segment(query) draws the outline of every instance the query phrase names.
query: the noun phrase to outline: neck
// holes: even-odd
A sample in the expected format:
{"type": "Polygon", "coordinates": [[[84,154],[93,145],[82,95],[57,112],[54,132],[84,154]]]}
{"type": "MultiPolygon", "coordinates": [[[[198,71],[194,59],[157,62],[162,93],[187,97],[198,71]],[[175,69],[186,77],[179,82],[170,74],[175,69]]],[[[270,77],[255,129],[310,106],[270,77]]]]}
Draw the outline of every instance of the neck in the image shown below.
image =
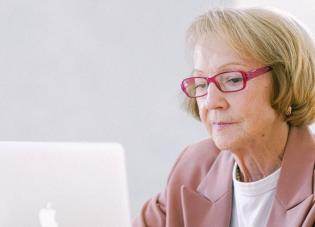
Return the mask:
{"type": "Polygon", "coordinates": [[[242,148],[234,150],[232,152],[237,163],[240,169],[240,175],[241,181],[247,182],[256,181],[261,179],[271,174],[281,166],[283,156],[288,135],[289,128],[287,124],[284,122],[277,127],[273,128],[261,138],[255,139],[250,143],[243,146],[242,148]]]}

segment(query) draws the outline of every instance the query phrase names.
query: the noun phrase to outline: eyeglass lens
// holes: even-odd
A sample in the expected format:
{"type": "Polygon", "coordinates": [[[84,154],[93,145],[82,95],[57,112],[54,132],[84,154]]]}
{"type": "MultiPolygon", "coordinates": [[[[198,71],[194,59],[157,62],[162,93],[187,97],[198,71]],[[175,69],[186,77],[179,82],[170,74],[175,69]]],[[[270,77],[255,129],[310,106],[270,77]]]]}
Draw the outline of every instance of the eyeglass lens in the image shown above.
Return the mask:
{"type": "MultiPolygon", "coordinates": [[[[240,90],[244,88],[245,81],[242,74],[239,72],[226,72],[228,73],[223,73],[218,75],[214,77],[215,83],[218,88],[219,89],[224,92],[231,92],[240,90]]],[[[183,84],[185,88],[186,91],[190,97],[197,97],[206,95],[208,90],[208,79],[205,77],[192,77],[187,79],[186,79],[183,84]]]]}

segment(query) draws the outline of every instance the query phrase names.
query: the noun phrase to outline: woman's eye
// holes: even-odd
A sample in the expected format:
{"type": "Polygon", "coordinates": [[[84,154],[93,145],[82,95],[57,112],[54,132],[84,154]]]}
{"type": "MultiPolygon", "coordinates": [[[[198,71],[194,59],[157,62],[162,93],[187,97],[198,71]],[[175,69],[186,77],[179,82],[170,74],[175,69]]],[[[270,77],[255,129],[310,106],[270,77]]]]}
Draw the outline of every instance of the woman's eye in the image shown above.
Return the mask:
{"type": "Polygon", "coordinates": [[[202,89],[203,89],[207,87],[207,85],[205,84],[196,84],[195,89],[199,89],[197,88],[202,89]]]}
{"type": "Polygon", "coordinates": [[[226,81],[226,82],[231,83],[238,83],[243,81],[243,78],[242,77],[238,77],[236,78],[231,78],[226,81]]]}

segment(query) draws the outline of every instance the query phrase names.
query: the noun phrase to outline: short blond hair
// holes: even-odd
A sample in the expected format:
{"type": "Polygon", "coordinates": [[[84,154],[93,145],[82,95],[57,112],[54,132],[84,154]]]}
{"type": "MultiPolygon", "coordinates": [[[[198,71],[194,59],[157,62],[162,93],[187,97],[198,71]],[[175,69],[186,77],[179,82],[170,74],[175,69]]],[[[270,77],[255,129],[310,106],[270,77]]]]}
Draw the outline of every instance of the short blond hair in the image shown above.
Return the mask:
{"type": "MultiPolygon", "coordinates": [[[[273,89],[271,99],[271,105],[283,118],[289,125],[296,126],[304,126],[313,123],[315,119],[315,47],[314,40],[309,32],[295,19],[291,16],[285,13],[274,10],[262,8],[228,8],[224,9],[214,9],[196,18],[187,31],[187,41],[188,47],[193,48],[202,39],[211,37],[211,33],[217,35],[224,40],[243,58],[253,58],[265,65],[273,66],[272,75],[273,89]],[[292,114],[286,114],[291,106],[292,114]]],[[[185,101],[185,109],[200,120],[199,112],[196,100],[187,98],[185,101]]]]}

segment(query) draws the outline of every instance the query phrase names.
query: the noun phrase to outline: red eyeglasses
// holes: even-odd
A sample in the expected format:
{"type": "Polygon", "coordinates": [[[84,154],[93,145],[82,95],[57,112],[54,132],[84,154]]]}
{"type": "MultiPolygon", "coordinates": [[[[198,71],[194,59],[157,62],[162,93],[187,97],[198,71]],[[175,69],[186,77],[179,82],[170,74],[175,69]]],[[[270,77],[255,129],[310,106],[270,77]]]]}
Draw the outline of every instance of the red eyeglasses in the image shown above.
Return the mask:
{"type": "Polygon", "coordinates": [[[226,93],[231,92],[235,92],[245,89],[247,81],[256,77],[272,70],[272,66],[265,66],[260,68],[246,72],[242,71],[230,71],[222,72],[213,76],[209,77],[198,76],[196,77],[190,77],[183,80],[181,84],[181,88],[186,95],[191,98],[196,98],[208,95],[208,87],[210,83],[214,83],[219,90],[226,93]]]}

